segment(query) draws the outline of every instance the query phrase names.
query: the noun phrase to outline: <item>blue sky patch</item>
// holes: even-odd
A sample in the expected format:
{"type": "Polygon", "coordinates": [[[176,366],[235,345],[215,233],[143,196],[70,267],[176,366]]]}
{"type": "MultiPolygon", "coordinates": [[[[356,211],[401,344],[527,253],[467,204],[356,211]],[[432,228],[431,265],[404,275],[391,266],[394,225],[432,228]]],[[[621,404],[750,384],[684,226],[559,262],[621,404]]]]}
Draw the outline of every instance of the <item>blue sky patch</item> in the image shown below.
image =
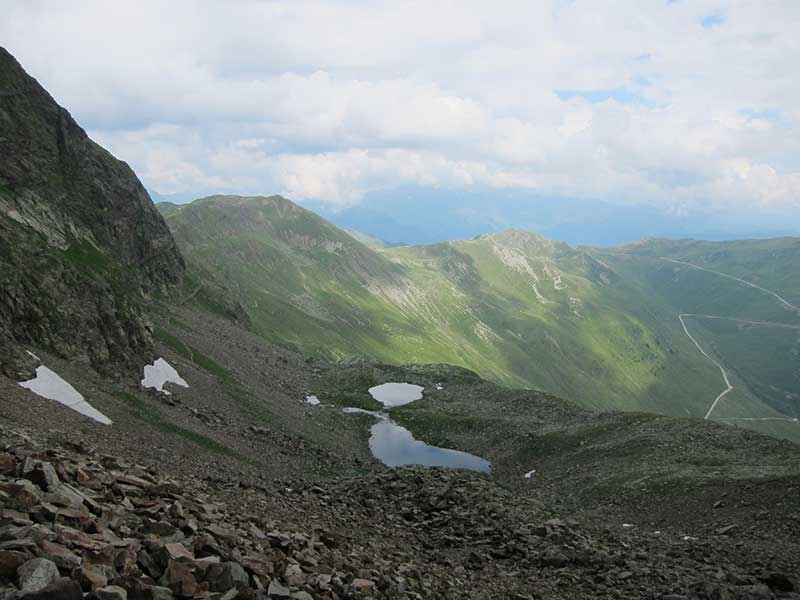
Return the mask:
{"type": "Polygon", "coordinates": [[[740,109],[738,112],[742,115],[751,119],[757,119],[766,120],[773,123],[776,123],[780,121],[782,116],[780,111],[776,109],[765,109],[761,110],[750,108],[745,109],[740,109]]]}
{"type": "Polygon", "coordinates": [[[566,101],[577,98],[580,98],[592,103],[599,103],[612,100],[622,104],[635,104],[655,109],[658,105],[654,102],[625,88],[617,88],[605,90],[555,90],[555,92],[561,100],[566,101]]]}
{"type": "Polygon", "coordinates": [[[723,16],[715,14],[716,15],[711,15],[707,16],[702,19],[701,24],[704,27],[709,28],[717,25],[721,25],[725,20],[723,16]]]}

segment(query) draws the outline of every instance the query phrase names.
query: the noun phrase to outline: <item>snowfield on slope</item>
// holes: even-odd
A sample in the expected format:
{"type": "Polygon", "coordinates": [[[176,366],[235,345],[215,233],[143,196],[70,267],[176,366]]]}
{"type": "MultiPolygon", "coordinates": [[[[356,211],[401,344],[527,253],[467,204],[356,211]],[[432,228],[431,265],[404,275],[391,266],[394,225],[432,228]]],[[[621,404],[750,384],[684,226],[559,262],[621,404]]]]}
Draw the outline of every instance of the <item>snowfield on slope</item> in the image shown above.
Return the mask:
{"type": "Polygon", "coordinates": [[[42,397],[56,401],[104,425],[111,425],[113,421],[89,404],[75,388],[56,373],[44,365],[40,365],[36,370],[36,378],[19,383],[20,386],[29,390],[42,397]]]}
{"type": "Polygon", "coordinates": [[[163,393],[169,395],[169,391],[162,388],[167,383],[173,383],[180,386],[188,388],[188,384],[168,362],[162,358],[158,358],[153,364],[144,366],[144,377],[141,381],[142,387],[149,388],[154,388],[158,391],[163,393]]]}

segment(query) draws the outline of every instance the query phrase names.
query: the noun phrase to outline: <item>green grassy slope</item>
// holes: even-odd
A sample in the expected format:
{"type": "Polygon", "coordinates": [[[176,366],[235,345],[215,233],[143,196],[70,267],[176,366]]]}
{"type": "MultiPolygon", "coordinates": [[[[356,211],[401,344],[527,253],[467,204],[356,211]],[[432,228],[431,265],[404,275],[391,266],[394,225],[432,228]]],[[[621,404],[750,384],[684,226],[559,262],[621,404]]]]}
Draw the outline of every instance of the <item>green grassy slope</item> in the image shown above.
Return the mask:
{"type": "Polygon", "coordinates": [[[606,262],[624,277],[638,281],[670,305],[675,319],[680,312],[701,315],[687,318],[688,327],[704,348],[719,360],[733,380],[734,391],[723,399],[713,413],[713,418],[722,419],[795,439],[800,438],[798,424],[771,420],[800,417],[800,313],[765,291],[748,286],[731,278],[737,277],[776,293],[788,303],[800,306],[800,240],[792,238],[727,242],[647,240],[607,251],[595,251],[598,258],[606,262]],[[759,422],[750,419],[771,419],[759,422]]]}
{"type": "Polygon", "coordinates": [[[379,250],[371,249],[324,220],[282,198],[211,197],[168,211],[167,219],[190,265],[190,280],[202,283],[202,288],[234,295],[247,312],[253,330],[270,340],[301,348],[306,352],[339,359],[362,355],[393,363],[446,363],[463,366],[499,383],[543,389],[593,407],[656,411],[671,414],[701,416],[719,389],[718,372],[706,361],[698,360],[695,349],[671,317],[673,308],[636,281],[627,279],[588,253],[518,230],[450,243],[379,250]]]}
{"type": "Polygon", "coordinates": [[[776,292],[793,305],[800,306],[800,238],[778,238],[766,240],[744,240],[728,242],[711,242],[691,240],[646,240],[610,250],[607,255],[624,256],[632,262],[637,277],[643,277],[674,305],[680,305],[686,312],[725,311],[746,318],[773,320],[790,323],[800,323],[800,313],[782,304],[770,295],[722,276],[692,268],[675,261],[679,261],[735,277],[776,292]]]}

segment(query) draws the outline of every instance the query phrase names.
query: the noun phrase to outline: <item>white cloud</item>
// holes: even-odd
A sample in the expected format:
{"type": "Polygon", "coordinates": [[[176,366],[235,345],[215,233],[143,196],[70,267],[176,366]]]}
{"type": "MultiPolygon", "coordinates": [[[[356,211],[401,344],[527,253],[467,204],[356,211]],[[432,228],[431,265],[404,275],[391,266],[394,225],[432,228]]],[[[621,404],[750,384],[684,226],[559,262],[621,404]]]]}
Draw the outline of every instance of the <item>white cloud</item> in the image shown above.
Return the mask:
{"type": "Polygon", "coordinates": [[[1,2],[0,35],[11,52],[105,145],[132,165],[148,186],[163,193],[197,191],[277,192],[339,204],[356,203],[365,193],[401,185],[521,187],[542,193],[657,204],[679,213],[691,208],[800,207],[800,80],[792,68],[800,58],[800,4],[792,0],[748,1],[576,0],[572,2],[352,2],[348,1],[111,3],[1,2]],[[704,28],[701,21],[713,15],[717,24],[704,28]]]}

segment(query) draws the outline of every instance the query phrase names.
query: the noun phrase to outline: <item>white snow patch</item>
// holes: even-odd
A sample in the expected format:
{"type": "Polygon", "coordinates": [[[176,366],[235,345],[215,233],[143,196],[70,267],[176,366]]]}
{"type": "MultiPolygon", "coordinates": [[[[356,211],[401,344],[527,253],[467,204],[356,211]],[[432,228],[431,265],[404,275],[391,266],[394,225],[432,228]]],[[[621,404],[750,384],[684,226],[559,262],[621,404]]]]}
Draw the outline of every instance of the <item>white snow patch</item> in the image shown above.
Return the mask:
{"type": "Polygon", "coordinates": [[[536,472],[536,470],[534,469],[524,474],[524,478],[529,479],[531,479],[536,472]]]}
{"type": "Polygon", "coordinates": [[[439,383],[436,383],[435,385],[435,389],[438,391],[442,391],[444,388],[443,384],[439,383]]]}
{"type": "Polygon", "coordinates": [[[405,405],[422,398],[424,387],[417,385],[405,383],[386,383],[381,385],[372,387],[368,391],[373,398],[387,407],[393,407],[405,405]]]}
{"type": "Polygon", "coordinates": [[[624,528],[632,528],[636,526],[633,524],[627,523],[623,523],[622,526],[624,528]]]}
{"type": "Polygon", "coordinates": [[[316,406],[320,404],[320,402],[319,398],[315,395],[310,395],[305,397],[305,403],[314,406],[316,406]]]}
{"type": "Polygon", "coordinates": [[[37,355],[32,352],[28,350],[26,350],[27,354],[33,358],[41,363],[41,360],[37,355]]]}
{"type": "Polygon", "coordinates": [[[20,386],[30,390],[36,394],[45,398],[56,401],[104,425],[110,425],[112,421],[85,401],[84,397],[70,384],[49,368],[42,365],[36,369],[36,377],[30,381],[18,382],[20,386]]]}
{"type": "Polygon", "coordinates": [[[162,358],[158,358],[153,364],[144,366],[144,377],[141,381],[142,387],[149,388],[154,388],[160,392],[170,393],[162,388],[167,383],[173,383],[180,386],[189,388],[188,384],[168,362],[162,358]]]}

